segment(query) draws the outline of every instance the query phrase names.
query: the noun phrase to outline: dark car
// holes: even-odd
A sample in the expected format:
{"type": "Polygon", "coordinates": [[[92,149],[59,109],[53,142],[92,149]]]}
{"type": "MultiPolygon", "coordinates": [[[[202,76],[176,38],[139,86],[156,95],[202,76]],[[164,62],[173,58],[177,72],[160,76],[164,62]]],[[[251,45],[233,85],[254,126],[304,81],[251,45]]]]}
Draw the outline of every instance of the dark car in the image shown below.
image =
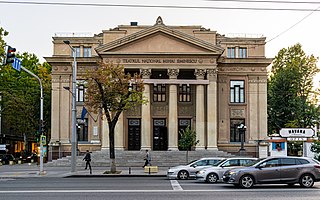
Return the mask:
{"type": "Polygon", "coordinates": [[[0,157],[0,162],[3,164],[9,164],[9,161],[14,161],[15,163],[15,159],[13,155],[11,154],[1,154],[0,157]]]}
{"type": "Polygon", "coordinates": [[[271,184],[278,183],[287,184],[291,186],[298,183],[303,187],[309,188],[313,186],[315,181],[320,181],[320,163],[312,158],[302,157],[290,157],[285,156],[281,157],[271,157],[264,159],[252,166],[243,168],[233,169],[226,171],[223,177],[224,182],[245,188],[250,188],[257,184],[271,184]]]}

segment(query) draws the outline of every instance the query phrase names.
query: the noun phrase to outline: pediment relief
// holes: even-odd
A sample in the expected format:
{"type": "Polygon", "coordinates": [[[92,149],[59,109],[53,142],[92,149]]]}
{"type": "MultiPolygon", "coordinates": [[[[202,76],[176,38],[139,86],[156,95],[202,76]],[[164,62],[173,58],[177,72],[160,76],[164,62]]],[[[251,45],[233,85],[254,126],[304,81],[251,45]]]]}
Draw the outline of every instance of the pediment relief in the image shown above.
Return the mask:
{"type": "Polygon", "coordinates": [[[178,39],[162,33],[156,33],[154,34],[149,36],[141,39],[110,50],[109,52],[128,53],[210,53],[213,52],[209,50],[186,42],[182,40],[178,39]]]}
{"type": "Polygon", "coordinates": [[[184,53],[207,53],[219,55],[223,53],[223,48],[212,44],[200,39],[173,29],[168,28],[168,27],[161,23],[158,23],[153,26],[144,30],[138,32],[113,41],[96,48],[97,54],[120,53],[184,53]]]}

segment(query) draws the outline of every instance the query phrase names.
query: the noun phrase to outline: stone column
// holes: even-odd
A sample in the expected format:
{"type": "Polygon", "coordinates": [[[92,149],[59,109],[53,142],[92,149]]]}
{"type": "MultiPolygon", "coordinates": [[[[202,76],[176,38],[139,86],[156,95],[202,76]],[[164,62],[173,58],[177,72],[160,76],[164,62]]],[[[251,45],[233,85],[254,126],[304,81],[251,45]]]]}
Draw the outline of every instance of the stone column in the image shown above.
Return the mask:
{"type": "Polygon", "coordinates": [[[109,129],[107,120],[103,111],[102,116],[102,123],[101,134],[102,132],[101,139],[101,146],[102,144],[101,149],[104,150],[109,149],[109,129]]]}
{"type": "Polygon", "coordinates": [[[70,81],[71,79],[71,75],[63,75],[65,76],[61,76],[61,78],[60,83],[61,81],[60,90],[60,102],[59,100],[60,110],[59,120],[60,127],[59,125],[60,131],[59,129],[60,135],[60,140],[62,144],[67,143],[71,144],[71,99],[72,95],[69,90],[64,89],[67,87],[72,88],[70,87],[71,83],[70,81]]]}
{"type": "Polygon", "coordinates": [[[60,94],[61,90],[60,85],[60,76],[56,76],[52,75],[52,90],[51,103],[52,101],[51,110],[51,119],[52,117],[51,124],[51,139],[50,143],[55,143],[58,141],[60,141],[60,97],[61,99],[60,94]]]}
{"type": "Polygon", "coordinates": [[[217,126],[218,122],[217,113],[218,112],[217,105],[217,70],[216,66],[212,69],[207,69],[207,79],[209,80],[209,84],[207,88],[207,149],[210,150],[217,150],[217,142],[218,130],[217,126]]]}
{"type": "MultiPolygon", "coordinates": [[[[153,132],[152,133],[151,126],[151,109],[150,89],[150,85],[146,84],[144,84],[144,86],[143,97],[147,99],[148,101],[147,103],[142,105],[141,112],[141,150],[150,149],[151,149],[151,140],[153,132]]],[[[151,74],[151,69],[140,69],[140,73],[141,73],[143,79],[149,79],[151,74]]]]}
{"type": "MultiPolygon", "coordinates": [[[[170,85],[169,86],[169,108],[168,127],[168,150],[178,150],[178,109],[177,102],[178,104],[177,95],[177,85],[172,84],[170,85]]],[[[170,79],[177,79],[177,77],[179,73],[179,69],[168,69],[168,74],[170,79]]]]}
{"type": "Polygon", "coordinates": [[[119,117],[118,121],[115,127],[115,149],[118,150],[124,150],[124,129],[123,116],[123,112],[122,112],[119,117]]]}
{"type": "MultiPolygon", "coordinates": [[[[201,150],[205,149],[205,109],[204,89],[204,85],[197,85],[196,88],[196,128],[197,140],[199,140],[199,142],[196,147],[197,150],[201,150]]],[[[202,69],[196,69],[195,72],[195,74],[197,78],[197,80],[203,80],[206,72],[206,70],[202,69]]]]}

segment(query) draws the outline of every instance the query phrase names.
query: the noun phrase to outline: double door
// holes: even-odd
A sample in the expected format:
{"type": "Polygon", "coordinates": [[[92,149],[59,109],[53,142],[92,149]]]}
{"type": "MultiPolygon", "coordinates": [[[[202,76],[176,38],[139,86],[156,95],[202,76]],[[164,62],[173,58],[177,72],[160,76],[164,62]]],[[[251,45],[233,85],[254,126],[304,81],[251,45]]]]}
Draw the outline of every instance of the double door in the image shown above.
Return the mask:
{"type": "Polygon", "coordinates": [[[154,119],[153,122],[153,150],[159,150],[157,151],[165,150],[165,152],[168,148],[168,136],[166,124],[166,119],[154,119]]]}
{"type": "Polygon", "coordinates": [[[140,119],[129,119],[128,122],[128,150],[140,150],[141,146],[141,126],[140,119]]]}

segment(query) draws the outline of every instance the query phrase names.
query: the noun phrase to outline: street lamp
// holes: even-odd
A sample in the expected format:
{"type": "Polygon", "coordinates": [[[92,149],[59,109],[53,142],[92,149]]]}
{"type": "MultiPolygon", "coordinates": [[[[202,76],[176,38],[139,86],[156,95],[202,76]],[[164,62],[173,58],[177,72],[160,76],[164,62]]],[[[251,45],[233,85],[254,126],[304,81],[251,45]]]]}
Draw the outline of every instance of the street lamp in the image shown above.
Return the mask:
{"type": "Polygon", "coordinates": [[[67,41],[62,41],[70,47],[73,53],[73,59],[74,57],[73,65],[72,84],[72,126],[71,150],[71,172],[76,172],[76,140],[77,142],[76,135],[77,137],[76,132],[76,80],[77,70],[76,53],[75,48],[74,48],[70,45],[70,41],[66,40],[67,41]]]}
{"type": "Polygon", "coordinates": [[[238,128],[240,136],[241,144],[240,150],[239,151],[241,156],[245,151],[244,146],[244,140],[245,132],[247,127],[243,124],[241,124],[236,128],[238,128]]]}

